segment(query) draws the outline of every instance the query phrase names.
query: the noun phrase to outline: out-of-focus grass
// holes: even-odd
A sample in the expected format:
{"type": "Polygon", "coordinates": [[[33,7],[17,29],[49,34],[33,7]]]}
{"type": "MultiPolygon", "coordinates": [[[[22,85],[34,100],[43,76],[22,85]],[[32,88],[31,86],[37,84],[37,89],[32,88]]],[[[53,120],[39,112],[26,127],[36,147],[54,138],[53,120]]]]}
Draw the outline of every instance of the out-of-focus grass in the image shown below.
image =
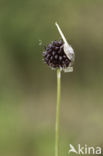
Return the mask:
{"type": "MultiPolygon", "coordinates": [[[[7,103],[2,103],[0,107],[0,153],[3,155],[35,155],[39,156],[40,155],[54,155],[55,121],[55,111],[56,101],[55,90],[50,90],[52,91],[44,92],[38,96],[32,95],[34,96],[26,97],[23,99],[19,99],[16,103],[16,96],[15,99],[8,99],[8,103],[5,99],[4,101],[7,103]]],[[[61,115],[60,146],[60,156],[64,155],[66,156],[68,155],[69,143],[71,143],[75,145],[79,143],[83,144],[94,145],[102,145],[102,135],[103,125],[101,124],[103,119],[101,95],[97,98],[94,90],[90,89],[78,90],[75,85],[75,89],[71,88],[68,81],[68,89],[62,88],[62,96],[61,111],[61,115]]]]}

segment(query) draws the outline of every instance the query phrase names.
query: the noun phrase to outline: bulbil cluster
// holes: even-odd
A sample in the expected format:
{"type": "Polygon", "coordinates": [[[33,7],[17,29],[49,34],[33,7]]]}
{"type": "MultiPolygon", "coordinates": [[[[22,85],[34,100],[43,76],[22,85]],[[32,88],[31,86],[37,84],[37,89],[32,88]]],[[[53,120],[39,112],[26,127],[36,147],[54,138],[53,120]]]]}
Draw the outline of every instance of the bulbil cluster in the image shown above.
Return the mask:
{"type": "Polygon", "coordinates": [[[49,45],[45,48],[45,52],[43,52],[44,62],[48,64],[48,66],[50,66],[52,68],[67,68],[69,65],[71,61],[69,60],[65,53],[63,48],[63,44],[64,44],[62,40],[58,41],[54,40],[56,41],[51,42],[53,43],[47,44],[49,45]]]}

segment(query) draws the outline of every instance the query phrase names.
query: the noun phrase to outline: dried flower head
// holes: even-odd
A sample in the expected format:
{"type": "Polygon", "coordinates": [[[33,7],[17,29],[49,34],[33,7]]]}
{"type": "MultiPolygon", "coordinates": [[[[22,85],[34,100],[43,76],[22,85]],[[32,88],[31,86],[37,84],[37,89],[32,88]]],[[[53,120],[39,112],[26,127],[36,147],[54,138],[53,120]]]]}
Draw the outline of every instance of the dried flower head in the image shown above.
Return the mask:
{"type": "Polygon", "coordinates": [[[72,66],[74,62],[75,57],[73,48],[69,45],[65,37],[60,28],[58,24],[56,22],[56,25],[61,36],[63,40],[57,41],[56,40],[46,46],[48,47],[45,48],[45,52],[43,52],[44,62],[48,64],[48,66],[52,68],[52,69],[61,68],[59,69],[66,71],[64,72],[69,72],[73,71],[73,67],[72,66]]]}
{"type": "Polygon", "coordinates": [[[58,41],[54,41],[46,47],[46,51],[44,53],[43,51],[44,60],[48,65],[49,66],[52,68],[67,68],[69,65],[71,61],[70,61],[64,52],[63,45],[64,44],[62,40],[58,41]]]}

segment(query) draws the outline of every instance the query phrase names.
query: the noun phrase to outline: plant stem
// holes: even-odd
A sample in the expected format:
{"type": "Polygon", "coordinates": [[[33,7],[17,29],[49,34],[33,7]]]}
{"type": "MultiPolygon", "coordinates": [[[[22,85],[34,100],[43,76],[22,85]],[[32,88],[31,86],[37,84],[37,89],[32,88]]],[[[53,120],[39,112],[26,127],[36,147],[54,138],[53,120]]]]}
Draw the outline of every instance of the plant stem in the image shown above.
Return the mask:
{"type": "Polygon", "coordinates": [[[59,146],[59,119],[60,109],[60,105],[61,91],[61,71],[58,67],[57,72],[57,104],[56,117],[56,132],[55,145],[55,156],[58,156],[59,146]]]}

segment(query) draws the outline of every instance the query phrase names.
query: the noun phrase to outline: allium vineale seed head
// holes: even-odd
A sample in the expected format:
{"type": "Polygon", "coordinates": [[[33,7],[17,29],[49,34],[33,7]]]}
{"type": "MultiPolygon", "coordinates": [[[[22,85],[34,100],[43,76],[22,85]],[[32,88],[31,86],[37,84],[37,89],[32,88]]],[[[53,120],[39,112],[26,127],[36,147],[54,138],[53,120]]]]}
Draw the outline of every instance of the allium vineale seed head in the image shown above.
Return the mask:
{"type": "Polygon", "coordinates": [[[54,68],[59,68],[63,69],[69,67],[70,62],[71,62],[67,56],[66,55],[63,48],[63,40],[57,41],[56,40],[51,43],[49,44],[48,45],[45,49],[45,52],[43,52],[44,62],[48,64],[48,66],[51,66],[49,67],[56,69],[54,68]]]}
{"type": "Polygon", "coordinates": [[[48,64],[48,66],[54,69],[59,68],[62,70],[64,70],[64,72],[71,72],[73,71],[73,67],[72,66],[75,60],[75,54],[73,49],[69,43],[67,41],[62,31],[57,23],[57,22],[55,23],[60,35],[61,36],[63,40],[57,41],[56,40],[49,44],[48,45],[45,49],[45,52],[43,52],[44,62],[48,64]]]}

